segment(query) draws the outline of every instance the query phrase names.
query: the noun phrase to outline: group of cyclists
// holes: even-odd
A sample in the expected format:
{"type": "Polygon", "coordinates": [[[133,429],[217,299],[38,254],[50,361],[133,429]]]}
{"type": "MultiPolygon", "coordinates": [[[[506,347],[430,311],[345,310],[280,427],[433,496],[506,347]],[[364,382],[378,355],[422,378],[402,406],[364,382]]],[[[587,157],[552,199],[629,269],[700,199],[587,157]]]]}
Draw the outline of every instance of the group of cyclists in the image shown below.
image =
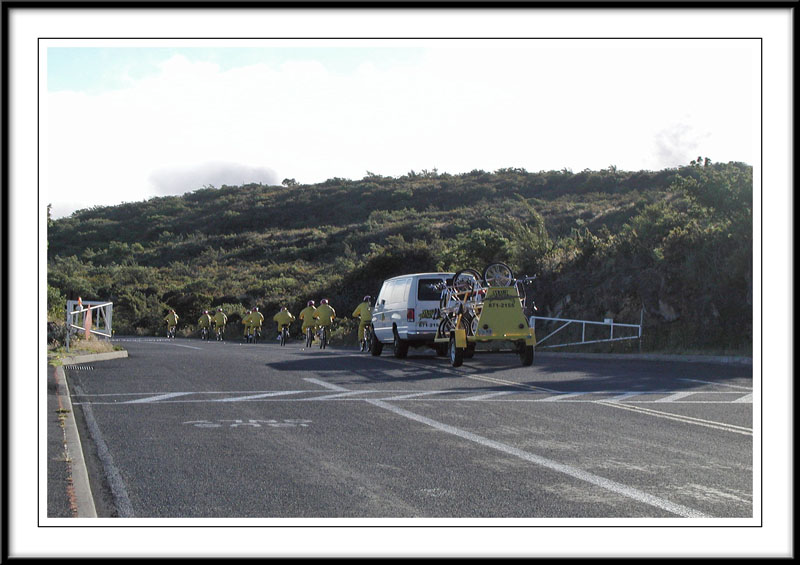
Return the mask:
{"type": "MultiPolygon", "coordinates": [[[[314,300],[309,300],[306,306],[298,315],[298,319],[302,322],[301,329],[305,338],[305,346],[310,347],[314,341],[318,341],[320,348],[325,348],[329,344],[331,327],[337,313],[327,299],[322,299],[317,307],[314,300]]],[[[213,334],[219,342],[224,340],[225,327],[228,319],[221,306],[213,314],[205,309],[198,320],[198,327],[201,339],[207,340],[213,334]]],[[[352,317],[359,319],[358,338],[361,352],[368,349],[368,334],[372,318],[371,297],[367,295],[353,312],[352,317]]],[[[255,306],[252,310],[248,310],[242,319],[245,340],[249,343],[256,342],[261,335],[261,330],[265,317],[255,306]]],[[[279,312],[273,316],[273,321],[277,324],[278,338],[283,346],[288,341],[290,324],[295,321],[295,316],[283,305],[279,312]]],[[[179,317],[173,308],[165,317],[168,338],[174,338],[179,317]]]]}

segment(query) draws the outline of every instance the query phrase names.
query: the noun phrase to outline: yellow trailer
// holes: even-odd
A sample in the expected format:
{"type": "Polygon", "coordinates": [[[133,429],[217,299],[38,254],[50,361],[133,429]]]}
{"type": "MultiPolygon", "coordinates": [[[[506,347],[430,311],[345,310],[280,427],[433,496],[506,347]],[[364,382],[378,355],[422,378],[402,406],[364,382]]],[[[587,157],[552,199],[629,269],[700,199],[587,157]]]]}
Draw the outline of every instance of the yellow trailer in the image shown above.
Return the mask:
{"type": "Polygon", "coordinates": [[[476,271],[466,270],[472,272],[465,277],[464,271],[457,273],[453,280],[453,285],[444,291],[440,311],[441,319],[434,342],[440,344],[447,344],[452,367],[461,366],[464,358],[471,358],[475,350],[476,344],[501,341],[510,342],[520,357],[523,366],[529,366],[533,363],[536,340],[534,329],[530,327],[524,312],[523,297],[520,296],[517,285],[501,286],[482,285],[476,271]]]}

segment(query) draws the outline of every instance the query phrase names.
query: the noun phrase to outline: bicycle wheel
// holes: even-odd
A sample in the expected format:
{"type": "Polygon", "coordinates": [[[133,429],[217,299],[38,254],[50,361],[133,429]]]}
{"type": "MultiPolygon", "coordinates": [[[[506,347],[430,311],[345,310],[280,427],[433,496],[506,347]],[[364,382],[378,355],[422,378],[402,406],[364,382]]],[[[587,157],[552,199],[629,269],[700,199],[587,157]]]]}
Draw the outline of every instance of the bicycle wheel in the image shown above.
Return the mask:
{"type": "Polygon", "coordinates": [[[487,266],[483,274],[483,279],[487,286],[511,286],[514,282],[513,273],[509,266],[503,263],[497,262],[487,266]]]}
{"type": "Polygon", "coordinates": [[[455,274],[453,278],[453,289],[460,293],[469,292],[473,290],[478,284],[480,280],[480,274],[475,269],[463,269],[455,274]]]}

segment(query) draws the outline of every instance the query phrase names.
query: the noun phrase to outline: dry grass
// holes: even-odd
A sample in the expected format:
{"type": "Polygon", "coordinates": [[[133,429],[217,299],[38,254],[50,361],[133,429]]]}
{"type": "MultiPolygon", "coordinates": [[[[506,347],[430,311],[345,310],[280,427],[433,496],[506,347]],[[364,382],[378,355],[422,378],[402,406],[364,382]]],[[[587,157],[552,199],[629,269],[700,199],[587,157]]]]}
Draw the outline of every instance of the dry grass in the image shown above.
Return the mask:
{"type": "Polygon", "coordinates": [[[48,348],[48,361],[52,364],[60,365],[63,358],[79,355],[94,354],[110,352],[122,349],[121,347],[112,345],[110,341],[103,339],[99,339],[92,336],[88,340],[81,338],[77,339],[71,338],[69,352],[64,346],[60,346],[53,348],[48,348]]]}

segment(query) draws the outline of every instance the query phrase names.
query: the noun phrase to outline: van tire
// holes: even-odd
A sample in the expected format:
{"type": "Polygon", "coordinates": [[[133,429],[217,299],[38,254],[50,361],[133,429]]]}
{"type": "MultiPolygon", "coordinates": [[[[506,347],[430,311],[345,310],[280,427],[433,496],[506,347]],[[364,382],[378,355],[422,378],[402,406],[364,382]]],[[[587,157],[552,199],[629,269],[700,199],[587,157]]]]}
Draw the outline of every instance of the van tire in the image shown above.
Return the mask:
{"type": "Polygon", "coordinates": [[[393,334],[394,336],[394,356],[397,358],[405,358],[407,355],[409,346],[407,341],[400,338],[395,327],[393,334]]]}
{"type": "Polygon", "coordinates": [[[372,333],[370,343],[369,350],[372,356],[380,356],[382,352],[384,344],[378,340],[374,333],[372,333]]]}

